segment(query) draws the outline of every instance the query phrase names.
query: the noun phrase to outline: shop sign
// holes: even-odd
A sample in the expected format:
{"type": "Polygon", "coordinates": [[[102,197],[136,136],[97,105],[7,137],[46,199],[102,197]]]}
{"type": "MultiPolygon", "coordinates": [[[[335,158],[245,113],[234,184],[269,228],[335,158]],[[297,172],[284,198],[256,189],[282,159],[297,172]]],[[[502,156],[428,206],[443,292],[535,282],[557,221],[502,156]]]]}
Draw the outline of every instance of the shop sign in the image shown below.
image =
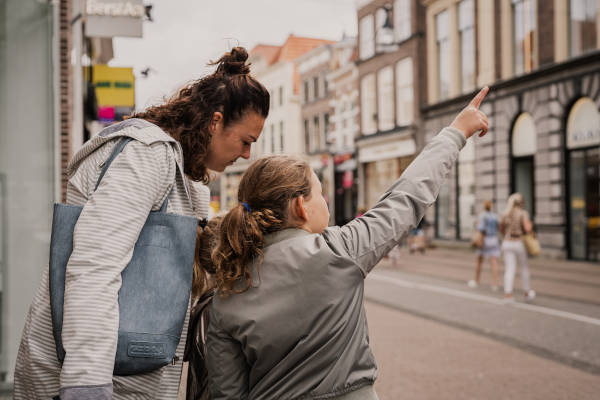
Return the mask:
{"type": "Polygon", "coordinates": [[[595,103],[589,98],[585,97],[578,100],[573,107],[569,115],[567,123],[567,148],[572,149],[585,147],[600,146],[600,114],[597,109],[595,103]]]}
{"type": "Polygon", "coordinates": [[[416,143],[412,138],[398,141],[360,148],[358,157],[360,163],[364,163],[407,156],[415,154],[416,150],[416,143]]]}
{"type": "Polygon", "coordinates": [[[135,37],[142,37],[142,23],[145,12],[145,8],[143,4],[143,0],[87,0],[85,10],[86,15],[85,32],[86,36],[91,37],[114,37],[118,36],[135,37]]]}
{"type": "Polygon", "coordinates": [[[111,67],[101,64],[93,65],[92,75],[96,93],[97,101],[99,106],[114,107],[128,107],[133,108],[135,104],[135,78],[132,67],[111,67]]]}

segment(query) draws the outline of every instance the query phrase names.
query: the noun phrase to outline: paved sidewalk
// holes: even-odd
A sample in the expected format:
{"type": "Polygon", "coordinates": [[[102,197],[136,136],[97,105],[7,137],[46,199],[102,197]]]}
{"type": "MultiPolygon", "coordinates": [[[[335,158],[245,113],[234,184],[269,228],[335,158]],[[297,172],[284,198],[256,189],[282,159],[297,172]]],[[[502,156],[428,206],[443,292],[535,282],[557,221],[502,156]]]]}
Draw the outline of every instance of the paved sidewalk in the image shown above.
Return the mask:
{"type": "MultiPolygon", "coordinates": [[[[531,285],[538,295],[600,306],[600,264],[541,258],[531,258],[529,262],[531,277],[531,285]]],[[[429,249],[423,254],[418,253],[410,254],[406,247],[395,249],[389,257],[384,258],[377,268],[382,270],[389,269],[417,275],[429,276],[466,284],[467,281],[474,278],[476,258],[475,252],[467,249],[457,249],[441,248],[429,249]]],[[[492,279],[491,269],[489,261],[484,261],[479,290],[490,290],[492,279]]],[[[522,294],[519,267],[515,283],[515,295],[522,294]]],[[[499,263],[500,287],[503,283],[504,265],[501,257],[499,263]]]]}
{"type": "Polygon", "coordinates": [[[562,399],[585,400],[597,399],[600,391],[600,379],[595,375],[538,356],[498,341],[474,333],[421,318],[378,304],[367,302],[366,307],[369,324],[370,340],[379,369],[379,374],[375,386],[380,400],[408,399],[421,400],[437,399],[444,400],[481,399],[494,400],[523,399],[531,400],[562,399]]]}

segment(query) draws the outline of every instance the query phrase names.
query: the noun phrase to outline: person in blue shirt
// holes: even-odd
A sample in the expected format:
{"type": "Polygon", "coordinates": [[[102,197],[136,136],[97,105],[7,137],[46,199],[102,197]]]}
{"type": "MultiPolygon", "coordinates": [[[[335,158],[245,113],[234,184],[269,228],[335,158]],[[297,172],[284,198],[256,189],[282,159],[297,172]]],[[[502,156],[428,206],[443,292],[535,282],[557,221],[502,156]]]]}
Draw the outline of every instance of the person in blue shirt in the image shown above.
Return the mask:
{"type": "Polygon", "coordinates": [[[479,285],[483,261],[484,259],[489,257],[492,268],[493,279],[492,290],[497,292],[499,285],[497,258],[500,256],[500,245],[498,237],[498,216],[492,212],[492,201],[487,199],[484,203],[484,211],[479,215],[478,220],[477,229],[484,235],[483,246],[478,250],[477,265],[476,263],[475,279],[468,281],[468,286],[474,288],[479,285]]]}

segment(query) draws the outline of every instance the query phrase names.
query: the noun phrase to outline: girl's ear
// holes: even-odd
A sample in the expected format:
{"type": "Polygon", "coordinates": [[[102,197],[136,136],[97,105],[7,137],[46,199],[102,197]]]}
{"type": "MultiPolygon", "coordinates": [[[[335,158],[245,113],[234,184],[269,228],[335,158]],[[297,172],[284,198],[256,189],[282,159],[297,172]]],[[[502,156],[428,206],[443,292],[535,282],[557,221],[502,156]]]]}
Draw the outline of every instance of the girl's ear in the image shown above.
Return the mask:
{"type": "Polygon", "coordinates": [[[299,220],[303,224],[308,221],[308,215],[306,210],[304,206],[304,200],[303,196],[299,196],[291,200],[291,205],[290,210],[293,218],[299,220]]]}

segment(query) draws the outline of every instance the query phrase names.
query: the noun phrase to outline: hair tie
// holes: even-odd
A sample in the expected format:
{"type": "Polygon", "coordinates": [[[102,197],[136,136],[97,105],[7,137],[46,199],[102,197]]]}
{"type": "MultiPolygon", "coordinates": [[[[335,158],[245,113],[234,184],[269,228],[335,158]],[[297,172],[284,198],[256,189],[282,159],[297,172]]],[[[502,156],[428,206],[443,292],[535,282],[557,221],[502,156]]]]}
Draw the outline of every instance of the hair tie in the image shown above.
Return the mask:
{"type": "Polygon", "coordinates": [[[252,211],[248,204],[245,202],[241,202],[241,203],[248,212],[251,213],[252,211]]]}

